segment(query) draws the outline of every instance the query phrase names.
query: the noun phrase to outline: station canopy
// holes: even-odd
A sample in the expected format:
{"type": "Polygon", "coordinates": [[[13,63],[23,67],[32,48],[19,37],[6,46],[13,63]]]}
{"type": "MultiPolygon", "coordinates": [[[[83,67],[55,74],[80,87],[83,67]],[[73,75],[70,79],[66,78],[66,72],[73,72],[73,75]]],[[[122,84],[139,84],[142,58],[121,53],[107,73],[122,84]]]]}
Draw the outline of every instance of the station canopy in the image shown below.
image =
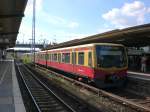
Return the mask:
{"type": "Polygon", "coordinates": [[[15,44],[18,33],[22,18],[24,16],[24,12],[27,2],[27,0],[0,0],[0,48],[3,49],[10,47],[16,46],[15,45],[15,44]]]}
{"type": "Polygon", "coordinates": [[[118,29],[111,31],[90,36],[80,39],[77,39],[73,40],[58,44],[54,46],[50,47],[47,48],[50,49],[51,49],[63,47],[67,47],[77,45],[93,43],[113,43],[122,44],[128,47],[139,47],[150,46],[150,24],[143,24],[145,25],[141,25],[127,28],[123,29],[118,29]]]}

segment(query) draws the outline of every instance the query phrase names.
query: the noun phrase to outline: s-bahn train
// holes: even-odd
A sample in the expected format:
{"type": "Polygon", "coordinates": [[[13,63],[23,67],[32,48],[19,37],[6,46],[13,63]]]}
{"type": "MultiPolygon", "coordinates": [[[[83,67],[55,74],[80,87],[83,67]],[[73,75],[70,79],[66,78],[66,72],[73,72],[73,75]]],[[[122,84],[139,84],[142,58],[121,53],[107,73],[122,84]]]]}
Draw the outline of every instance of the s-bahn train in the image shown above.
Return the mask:
{"type": "Polygon", "coordinates": [[[87,80],[89,82],[94,82],[97,86],[102,87],[119,87],[123,85],[126,81],[127,74],[128,62],[126,48],[122,45],[118,44],[104,43],[91,43],[93,44],[88,44],[75,46],[63,48],[59,48],[50,50],[41,51],[36,53],[35,56],[35,63],[60,70],[70,73],[77,77],[81,79],[87,80]]]}

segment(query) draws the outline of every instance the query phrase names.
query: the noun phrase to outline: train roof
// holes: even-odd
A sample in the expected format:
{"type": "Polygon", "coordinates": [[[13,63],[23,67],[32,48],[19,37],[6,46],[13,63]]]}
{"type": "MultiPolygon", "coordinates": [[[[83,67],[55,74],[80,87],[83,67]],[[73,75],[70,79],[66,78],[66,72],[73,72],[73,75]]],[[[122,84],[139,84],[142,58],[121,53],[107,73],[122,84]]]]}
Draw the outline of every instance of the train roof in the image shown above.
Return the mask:
{"type": "MultiPolygon", "coordinates": [[[[101,45],[114,46],[122,46],[123,47],[125,45],[120,44],[106,43],[90,43],[92,44],[87,44],[74,46],[68,47],[60,48],[48,50],[47,51],[61,50],[71,49],[78,48],[81,47],[79,48],[85,47],[89,47],[97,45],[101,45]]],[[[42,51],[40,52],[44,52],[46,51],[42,51]]]]}

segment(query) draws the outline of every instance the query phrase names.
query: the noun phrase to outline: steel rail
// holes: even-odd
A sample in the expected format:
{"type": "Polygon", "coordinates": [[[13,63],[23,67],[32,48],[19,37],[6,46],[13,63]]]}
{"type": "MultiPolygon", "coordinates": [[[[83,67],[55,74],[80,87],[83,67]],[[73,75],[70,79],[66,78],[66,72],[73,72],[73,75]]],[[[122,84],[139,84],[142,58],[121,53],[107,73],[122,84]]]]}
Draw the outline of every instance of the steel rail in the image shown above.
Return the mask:
{"type": "Polygon", "coordinates": [[[77,112],[72,108],[65,102],[58,96],[51,90],[41,81],[31,72],[28,68],[24,66],[26,70],[30,72],[35,79],[43,86],[50,92],[60,101],[61,101],[62,105],[63,104],[73,112],[77,112]]]}
{"type": "Polygon", "coordinates": [[[146,112],[150,112],[150,108],[138,103],[125,98],[119,96],[103,90],[97,88],[86,84],[81,82],[65,76],[56,72],[53,71],[45,68],[38,65],[35,65],[41,69],[45,70],[43,71],[48,71],[48,72],[53,74],[54,75],[58,77],[62,77],[64,79],[73,83],[81,86],[84,87],[84,88],[102,95],[107,97],[113,100],[114,101],[119,103],[125,106],[125,105],[134,109],[138,111],[140,110],[141,112],[146,111],[146,112]]]}
{"type": "MultiPolygon", "coordinates": [[[[57,100],[61,102],[61,104],[63,104],[65,106],[65,108],[67,108],[67,110],[71,111],[71,112],[77,112],[72,108],[65,102],[59,97],[43,83],[27,67],[23,66],[25,70],[28,71],[30,73],[30,75],[32,75],[32,76],[41,86],[44,87],[47,91],[50,92],[57,100]]],[[[43,112],[40,110],[39,105],[36,103],[36,100],[34,99],[34,96],[32,95],[32,92],[29,90],[31,95],[31,94],[34,100],[33,100],[36,106],[38,107],[38,110],[40,110],[39,112],[43,112]]],[[[26,84],[27,85],[27,84],[26,84]]],[[[28,88],[29,89],[29,88],[28,88]]]]}
{"type": "Polygon", "coordinates": [[[42,112],[39,107],[37,103],[36,102],[36,101],[31,92],[25,81],[25,78],[24,80],[23,75],[21,71],[20,70],[19,66],[17,65],[18,70],[22,80],[28,92],[34,103],[34,104],[36,107],[38,111],[38,112],[42,112]]]}

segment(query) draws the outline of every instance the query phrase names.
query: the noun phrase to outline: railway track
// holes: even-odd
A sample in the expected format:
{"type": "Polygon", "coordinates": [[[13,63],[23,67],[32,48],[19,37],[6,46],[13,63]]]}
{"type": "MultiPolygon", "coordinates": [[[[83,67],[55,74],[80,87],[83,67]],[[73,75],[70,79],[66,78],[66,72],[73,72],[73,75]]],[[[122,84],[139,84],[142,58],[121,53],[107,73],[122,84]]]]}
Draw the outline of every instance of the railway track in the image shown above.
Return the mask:
{"type": "MultiPolygon", "coordinates": [[[[150,97],[146,95],[147,96],[142,96],[138,95],[126,90],[108,90],[110,91],[106,90],[107,91],[103,90],[89,86],[80,82],[74,80],[69,78],[64,77],[66,76],[61,76],[61,74],[56,73],[52,71],[50,71],[48,72],[53,74],[54,74],[58,77],[61,77],[66,80],[70,81],[74,85],[76,84],[79,88],[83,88],[89,90],[87,91],[91,91],[97,94],[97,99],[102,99],[102,102],[99,103],[105,104],[108,103],[107,107],[112,108],[114,108],[111,110],[114,110],[120,112],[120,109],[123,112],[129,111],[132,112],[150,112],[150,97]],[[115,108],[121,108],[119,109],[114,109],[115,108]],[[105,103],[105,99],[107,99],[106,101],[105,103]],[[80,86],[82,87],[79,87],[80,86]]],[[[49,71],[46,69],[42,67],[39,68],[45,71],[45,70],[49,71]]],[[[94,97],[93,98],[94,100],[94,97]]]]}
{"type": "Polygon", "coordinates": [[[54,112],[77,112],[67,104],[59,97],[52,91],[43,83],[27,68],[23,65],[18,65],[18,70],[23,80],[23,82],[25,85],[31,97],[38,112],[51,112],[49,111],[54,112]]]}

